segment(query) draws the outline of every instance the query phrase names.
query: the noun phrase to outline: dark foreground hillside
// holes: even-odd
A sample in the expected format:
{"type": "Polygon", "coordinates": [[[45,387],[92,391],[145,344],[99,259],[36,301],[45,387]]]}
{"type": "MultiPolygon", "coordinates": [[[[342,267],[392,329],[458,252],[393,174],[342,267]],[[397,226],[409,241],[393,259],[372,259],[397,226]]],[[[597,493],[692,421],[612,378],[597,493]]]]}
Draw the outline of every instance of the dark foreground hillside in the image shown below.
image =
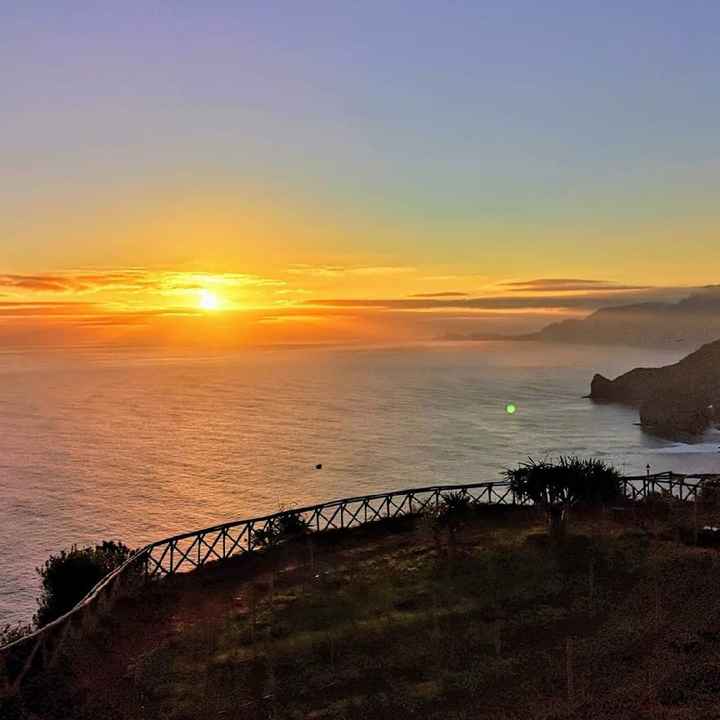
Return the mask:
{"type": "Polygon", "coordinates": [[[572,517],[570,537],[558,545],[548,541],[541,518],[527,510],[487,511],[470,516],[454,537],[445,531],[436,535],[428,521],[414,520],[295,542],[263,558],[238,560],[155,585],[138,598],[125,600],[75,655],[62,659],[53,673],[25,691],[24,707],[10,708],[8,717],[133,719],[260,718],[638,718],[717,718],[720,699],[720,560],[715,551],[684,544],[692,539],[692,511],[661,503],[658,507],[572,517]]]}

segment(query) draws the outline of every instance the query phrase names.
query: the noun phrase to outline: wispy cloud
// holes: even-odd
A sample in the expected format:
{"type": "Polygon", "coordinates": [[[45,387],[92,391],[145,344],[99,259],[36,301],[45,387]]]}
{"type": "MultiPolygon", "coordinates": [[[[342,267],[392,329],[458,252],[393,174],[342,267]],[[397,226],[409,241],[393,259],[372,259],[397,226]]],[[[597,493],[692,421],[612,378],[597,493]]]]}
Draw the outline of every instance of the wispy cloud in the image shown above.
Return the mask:
{"type": "Polygon", "coordinates": [[[648,290],[650,286],[640,285],[627,285],[605,280],[597,280],[573,278],[541,278],[536,279],[517,281],[509,281],[501,283],[497,287],[506,288],[513,292],[521,292],[525,291],[544,292],[610,291],[614,292],[623,291],[648,290]]]}
{"type": "Polygon", "coordinates": [[[308,277],[329,278],[336,278],[344,275],[357,276],[387,276],[411,273],[416,272],[416,268],[412,266],[349,266],[327,265],[294,264],[286,271],[292,275],[300,275],[308,277]]]}
{"type": "Polygon", "coordinates": [[[192,291],[210,286],[233,288],[254,287],[281,287],[286,285],[286,281],[256,275],[239,273],[217,273],[162,271],[142,269],[126,269],[126,270],[103,272],[79,272],[32,274],[12,274],[0,275],[0,289],[15,293],[68,294],[78,295],[105,292],[147,292],[168,293],[192,291]]]}
{"type": "Polygon", "coordinates": [[[375,299],[376,298],[324,299],[307,300],[304,304],[310,306],[345,308],[349,307],[358,308],[394,310],[413,310],[450,308],[461,309],[511,309],[586,310],[594,310],[603,306],[615,306],[645,300],[654,300],[678,297],[676,292],[654,288],[648,293],[638,292],[634,290],[606,290],[584,294],[518,294],[492,295],[475,297],[459,296],[445,297],[433,296],[375,299]]]}
{"type": "Polygon", "coordinates": [[[469,293],[461,292],[449,291],[447,292],[436,292],[420,293],[414,294],[409,297],[413,298],[437,298],[460,297],[467,297],[469,293]]]}
{"type": "Polygon", "coordinates": [[[128,271],[105,273],[87,273],[39,274],[8,274],[0,276],[0,286],[6,290],[43,293],[78,293],[91,292],[101,289],[145,289],[150,285],[148,276],[145,272],[128,270],[128,271]]]}

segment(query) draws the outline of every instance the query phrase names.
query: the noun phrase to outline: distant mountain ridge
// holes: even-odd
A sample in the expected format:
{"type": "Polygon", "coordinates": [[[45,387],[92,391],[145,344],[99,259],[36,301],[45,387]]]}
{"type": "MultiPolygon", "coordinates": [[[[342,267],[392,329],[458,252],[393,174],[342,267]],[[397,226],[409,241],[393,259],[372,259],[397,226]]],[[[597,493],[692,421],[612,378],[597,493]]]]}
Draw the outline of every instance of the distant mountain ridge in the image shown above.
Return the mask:
{"type": "Polygon", "coordinates": [[[443,340],[498,340],[531,341],[601,345],[623,345],[643,347],[672,348],[681,347],[691,349],[720,338],[720,286],[710,286],[696,291],[689,296],[676,302],[651,301],[601,308],[582,319],[570,319],[550,324],[536,332],[520,335],[476,333],[469,334],[447,333],[443,340]]]}
{"type": "Polygon", "coordinates": [[[608,308],[601,308],[585,318],[578,320],[573,319],[550,324],[538,332],[521,337],[527,339],[557,342],[592,344],[628,345],[654,347],[682,346],[693,347],[710,342],[720,337],[720,287],[714,286],[701,290],[678,302],[647,302],[608,308]]]}

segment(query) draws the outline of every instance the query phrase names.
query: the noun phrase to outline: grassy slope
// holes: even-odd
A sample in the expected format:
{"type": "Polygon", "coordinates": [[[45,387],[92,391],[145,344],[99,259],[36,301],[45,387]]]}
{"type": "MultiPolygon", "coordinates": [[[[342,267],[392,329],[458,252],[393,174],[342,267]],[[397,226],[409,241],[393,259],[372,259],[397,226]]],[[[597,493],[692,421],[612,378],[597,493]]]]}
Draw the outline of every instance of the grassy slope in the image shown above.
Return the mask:
{"type": "Polygon", "coordinates": [[[135,601],[127,601],[81,653],[58,668],[52,689],[34,693],[26,704],[42,717],[125,718],[275,717],[280,718],[556,718],[623,717],[678,718],[715,717],[720,693],[720,596],[717,592],[718,559],[715,552],[686,546],[675,541],[667,523],[654,516],[650,533],[637,529],[637,518],[620,525],[607,518],[573,518],[572,535],[560,547],[547,543],[539,518],[522,512],[473,516],[463,525],[454,547],[445,533],[438,540],[425,520],[398,522],[391,533],[379,527],[314,540],[311,548],[305,541],[280,549],[274,556],[230,563],[167,582],[135,601]]]}

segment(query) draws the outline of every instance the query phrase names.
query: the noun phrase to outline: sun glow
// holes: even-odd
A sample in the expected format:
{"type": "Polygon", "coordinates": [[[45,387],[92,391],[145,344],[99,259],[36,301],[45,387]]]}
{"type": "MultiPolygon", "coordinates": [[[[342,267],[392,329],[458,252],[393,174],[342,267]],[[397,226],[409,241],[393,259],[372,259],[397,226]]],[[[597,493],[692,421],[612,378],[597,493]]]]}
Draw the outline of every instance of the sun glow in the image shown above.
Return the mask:
{"type": "Polygon", "coordinates": [[[220,309],[222,302],[219,296],[215,292],[204,289],[199,292],[199,306],[202,310],[209,311],[214,311],[220,309]]]}

